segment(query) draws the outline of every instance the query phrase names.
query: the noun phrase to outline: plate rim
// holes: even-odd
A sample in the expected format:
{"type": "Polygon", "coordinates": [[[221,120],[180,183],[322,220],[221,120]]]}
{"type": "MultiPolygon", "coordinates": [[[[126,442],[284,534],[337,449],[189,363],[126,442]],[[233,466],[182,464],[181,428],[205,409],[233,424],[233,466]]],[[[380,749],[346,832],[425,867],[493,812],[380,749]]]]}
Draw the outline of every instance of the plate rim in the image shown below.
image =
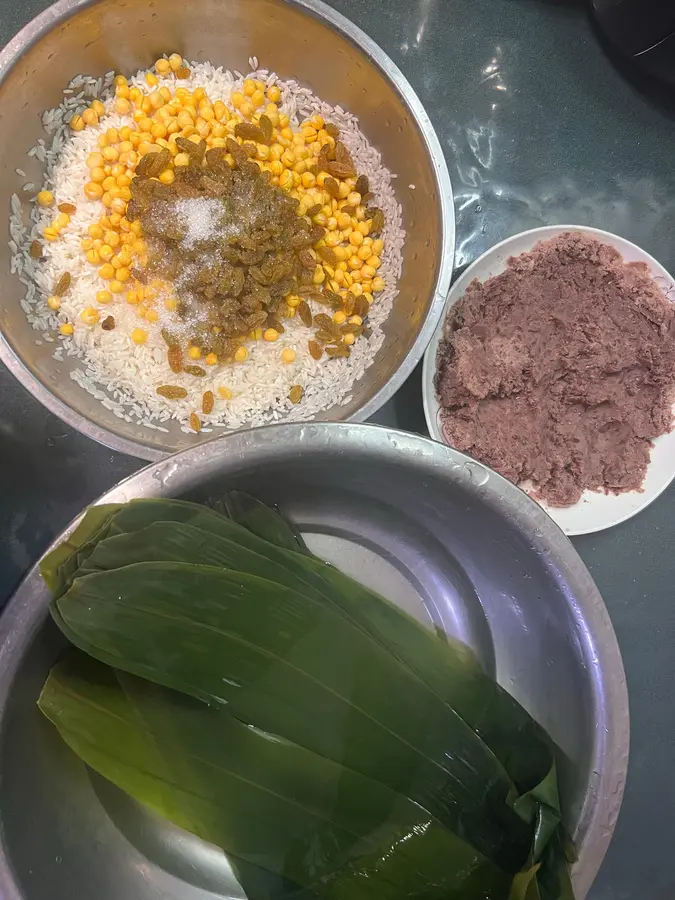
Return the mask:
{"type": "MultiPolygon", "coordinates": [[[[472,262],[453,283],[448,293],[442,315],[424,354],[422,374],[422,398],[426,425],[432,439],[447,446],[437,421],[440,408],[433,383],[436,371],[436,356],[449,311],[459,299],[479,268],[490,258],[504,252],[509,245],[526,238],[531,240],[530,250],[538,241],[571,232],[585,233],[611,244],[614,242],[634,251],[660,277],[664,278],[675,291],[675,279],[658,260],[641,247],[621,235],[588,225],[553,224],[518,232],[491,246],[472,262]]],[[[661,485],[652,493],[644,495],[634,508],[607,518],[605,522],[588,526],[570,526],[559,520],[558,509],[532,499],[551,517],[566,535],[570,537],[596,533],[623,523],[644,510],[668,488],[675,478],[675,456],[670,473],[661,485]]],[[[560,514],[578,508],[588,494],[588,502],[592,502],[594,494],[598,497],[612,496],[586,490],[580,501],[572,506],[560,508],[560,514]]],[[[489,277],[504,272],[508,254],[489,277]]],[[[662,441],[675,433],[672,431],[658,437],[654,441],[662,441]]],[[[638,495],[638,490],[615,496],[638,495]]],[[[651,457],[647,473],[652,465],[651,457]]],[[[673,420],[675,427],[675,406],[673,420]]]]}

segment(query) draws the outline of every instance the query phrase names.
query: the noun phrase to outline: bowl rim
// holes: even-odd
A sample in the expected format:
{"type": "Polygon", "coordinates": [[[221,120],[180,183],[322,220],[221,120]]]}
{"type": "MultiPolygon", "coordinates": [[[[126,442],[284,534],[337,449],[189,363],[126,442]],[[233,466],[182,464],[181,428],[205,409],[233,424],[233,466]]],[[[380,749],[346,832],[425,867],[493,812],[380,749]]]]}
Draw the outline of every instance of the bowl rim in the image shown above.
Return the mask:
{"type": "MultiPolygon", "coordinates": [[[[441,224],[440,262],[435,290],[421,328],[402,363],[386,384],[346,421],[362,422],[374,415],[396,392],[407,379],[422,357],[443,312],[454,269],[456,226],[453,194],[449,171],[439,139],[425,108],[406,77],[380,46],[355,24],[320,0],[280,0],[284,3],[325,22],[364,53],[391,83],[415,120],[428,153],[438,188],[441,224]]],[[[38,377],[29,370],[0,331],[0,359],[26,390],[53,414],[82,434],[111,449],[149,461],[156,461],[169,455],[171,451],[163,451],[117,434],[98,424],[59,399],[38,377]]],[[[23,27],[0,51],[0,84],[26,51],[45,34],[86,7],[95,5],[101,0],[58,0],[23,27]]]]}
{"type": "MultiPolygon", "coordinates": [[[[607,608],[597,587],[575,547],[538,504],[512,483],[459,451],[423,436],[373,424],[319,423],[277,424],[226,434],[145,466],[93,501],[91,505],[124,502],[136,496],[175,496],[194,483],[196,471],[204,481],[245,457],[248,463],[261,463],[280,446],[295,455],[317,449],[335,455],[356,447],[362,453],[377,453],[386,444],[399,465],[412,458],[423,459],[436,472],[442,469],[448,477],[495,509],[507,512],[510,519],[569,587],[570,606],[576,619],[583,624],[585,651],[592,664],[587,667],[592,680],[595,715],[592,773],[579,814],[578,829],[583,837],[572,873],[577,900],[584,900],[609,847],[622,803],[628,765],[630,734],[628,690],[620,649],[607,608]]],[[[46,591],[37,562],[22,581],[0,617],[0,732],[4,726],[5,712],[14,678],[24,654],[48,615],[46,591]]],[[[27,900],[15,879],[4,843],[0,838],[0,896],[5,900],[27,900]]],[[[71,533],[83,516],[80,512],[44,552],[48,553],[71,533]]]]}

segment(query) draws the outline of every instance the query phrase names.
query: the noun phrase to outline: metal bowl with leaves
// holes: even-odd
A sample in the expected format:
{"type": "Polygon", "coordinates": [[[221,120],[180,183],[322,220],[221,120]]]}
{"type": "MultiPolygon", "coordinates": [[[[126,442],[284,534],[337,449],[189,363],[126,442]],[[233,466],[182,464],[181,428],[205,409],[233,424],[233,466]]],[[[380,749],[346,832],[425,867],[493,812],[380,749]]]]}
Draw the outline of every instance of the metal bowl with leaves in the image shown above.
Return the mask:
{"type": "MultiPolygon", "coordinates": [[[[607,850],[621,802],[628,755],[628,712],[625,679],[616,640],[601,597],[572,545],[533,501],[501,477],[450,448],[416,436],[363,424],[280,425],[231,435],[151,465],[102,497],[98,503],[121,503],[134,498],[172,498],[211,503],[238,489],[277,507],[297,527],[311,551],[400,606],[430,628],[458,638],[471,648],[486,673],[496,679],[542,724],[561,751],[557,758],[564,822],[578,849],[571,875],[578,900],[584,897],[607,850]]],[[[0,894],[7,900],[69,900],[73,895],[112,898],[191,900],[243,896],[223,851],[159,817],[82,764],[36,707],[49,670],[62,655],[67,643],[48,614],[50,595],[36,567],[21,586],[0,621],[0,821],[0,894]]]]}

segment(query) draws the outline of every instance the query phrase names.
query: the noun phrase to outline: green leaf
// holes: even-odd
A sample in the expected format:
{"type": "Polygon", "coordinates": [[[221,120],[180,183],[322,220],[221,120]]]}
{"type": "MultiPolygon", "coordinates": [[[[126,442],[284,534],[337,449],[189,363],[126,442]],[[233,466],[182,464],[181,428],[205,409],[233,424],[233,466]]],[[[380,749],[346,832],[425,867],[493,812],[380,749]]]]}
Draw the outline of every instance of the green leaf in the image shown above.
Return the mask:
{"type": "Polygon", "coordinates": [[[80,577],[55,604],[71,638],[80,648],[104,662],[209,702],[226,703],[233,715],[257,727],[282,736],[407,795],[505,870],[516,873],[527,858],[532,830],[505,804],[512,785],[491,753],[460,718],[410,672],[334,609],[266,579],[206,566],[148,562],[80,577]]]}
{"type": "Polygon", "coordinates": [[[121,506],[120,504],[104,504],[90,507],[80,523],[68,538],[52,551],[44,556],[40,563],[40,572],[48,587],[53,594],[58,593],[62,585],[60,578],[60,570],[74,555],[80,547],[94,536],[121,506]]]}
{"type": "Polygon", "coordinates": [[[237,491],[232,491],[226,497],[224,503],[225,508],[230,518],[261,538],[288,550],[309,554],[309,551],[299,532],[283,517],[274,509],[245,493],[237,491]]]}
{"type": "Polygon", "coordinates": [[[247,884],[249,900],[271,900],[283,883],[270,872],[310,889],[312,895],[330,900],[396,900],[411,897],[506,900],[511,879],[411,801],[381,785],[295,745],[246,726],[225,712],[105,666],[74,652],[53,669],[39,699],[40,709],[56,726],[65,741],[88,765],[155,811],[237,857],[234,866],[247,884]]]}

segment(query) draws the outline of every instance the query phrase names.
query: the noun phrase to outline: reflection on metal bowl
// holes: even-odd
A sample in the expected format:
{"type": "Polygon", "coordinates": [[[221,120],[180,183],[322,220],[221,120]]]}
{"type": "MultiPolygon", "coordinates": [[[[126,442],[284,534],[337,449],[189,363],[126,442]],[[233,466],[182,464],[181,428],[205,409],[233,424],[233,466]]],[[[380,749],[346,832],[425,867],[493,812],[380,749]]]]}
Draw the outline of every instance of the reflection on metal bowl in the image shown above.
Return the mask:
{"type": "MultiPolygon", "coordinates": [[[[120,502],[136,497],[177,497],[200,501],[216,498],[228,489],[242,489],[280,507],[302,531],[310,548],[431,625],[458,636],[473,648],[482,663],[546,727],[563,752],[561,782],[564,813],[580,854],[572,873],[578,900],[583,900],[607,849],[622,799],[628,757],[628,710],[626,685],[617,643],[601,596],[571,544],[533,500],[499,476],[452,449],[420,437],[367,425],[317,424],[277,426],[230,435],[152,465],[109,492],[101,502],[120,502]]],[[[48,596],[37,570],[31,572],[0,619],[0,815],[3,825],[0,841],[0,895],[6,900],[69,900],[73,897],[191,900],[242,896],[222,852],[154,816],[81,764],[37,710],[36,700],[46,676],[65,643],[47,614],[48,596]]]]}
{"type": "MultiPolygon", "coordinates": [[[[398,297],[386,325],[384,345],[345,405],[326,410],[320,417],[326,420],[364,420],[378,410],[401,385],[418,362],[438,320],[451,279],[455,237],[452,193],[444,156],[427,115],[404,77],[385,54],[351,23],[316,0],[197,0],[191,4],[168,0],[159,5],[152,0],[61,0],[30,23],[0,54],[0,119],[4,133],[12,136],[4,152],[0,191],[9,218],[9,197],[16,187],[15,169],[24,169],[28,179],[38,185],[42,177],[37,162],[25,156],[41,134],[39,114],[60,102],[60,92],[77,73],[99,76],[111,69],[128,73],[151,65],[164,51],[177,50],[186,58],[206,61],[244,72],[253,54],[282,78],[295,79],[311,88],[318,96],[357,115],[366,138],[381,151],[384,165],[397,175],[396,186],[407,234],[398,297]]],[[[108,446],[150,460],[198,443],[199,436],[185,433],[172,421],[167,435],[117,418],[68,377],[75,364],[67,356],[62,364],[52,358],[53,345],[38,346],[20,305],[22,286],[17,279],[4,274],[0,307],[0,358],[35,397],[70,425],[108,446]]],[[[7,236],[0,241],[0,271],[9,272],[7,236]]],[[[22,203],[27,207],[29,194],[23,194],[22,203]]]]}

